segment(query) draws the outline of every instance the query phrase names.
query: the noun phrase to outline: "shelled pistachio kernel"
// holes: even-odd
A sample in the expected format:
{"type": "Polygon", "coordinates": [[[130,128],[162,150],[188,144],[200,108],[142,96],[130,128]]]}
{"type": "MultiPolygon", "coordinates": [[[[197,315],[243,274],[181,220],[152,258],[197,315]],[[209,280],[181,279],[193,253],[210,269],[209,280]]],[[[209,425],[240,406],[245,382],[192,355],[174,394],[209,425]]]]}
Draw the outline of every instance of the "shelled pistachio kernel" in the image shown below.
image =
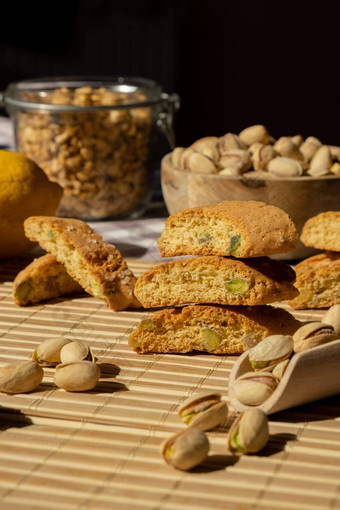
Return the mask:
{"type": "Polygon", "coordinates": [[[325,314],[322,319],[322,323],[329,325],[333,327],[336,334],[340,335],[340,304],[336,304],[336,305],[331,306],[325,314]]]}
{"type": "Polygon", "coordinates": [[[210,430],[222,424],[225,420],[228,414],[228,407],[226,402],[221,400],[221,394],[214,392],[207,392],[195,395],[186,400],[182,406],[178,409],[178,415],[187,426],[200,428],[202,430],[210,430]]]}
{"type": "Polygon", "coordinates": [[[277,386],[279,381],[277,379],[271,372],[247,372],[235,380],[232,387],[235,395],[239,402],[245,405],[254,406],[260,405],[268,399],[273,393],[277,386]]]}
{"type": "Polygon", "coordinates": [[[267,415],[260,409],[247,409],[238,416],[232,425],[228,437],[228,447],[231,452],[237,455],[252,453],[257,453],[265,447],[269,439],[269,428],[267,415]]]}
{"type": "Polygon", "coordinates": [[[169,464],[178,469],[185,470],[189,470],[202,463],[206,458],[208,454],[210,445],[207,437],[203,430],[198,428],[190,427],[181,432],[164,441],[161,446],[161,452],[165,461],[169,464]]]}
{"type": "Polygon", "coordinates": [[[60,352],[63,346],[71,341],[67,339],[62,337],[58,337],[54,338],[49,338],[42,342],[33,353],[32,360],[35,361],[44,366],[54,366],[60,363],[60,352]]]}
{"type": "Polygon", "coordinates": [[[313,322],[302,325],[293,335],[294,351],[296,353],[330,342],[334,340],[339,339],[339,335],[335,333],[333,326],[319,322],[313,322]]]}
{"type": "Polygon", "coordinates": [[[291,336],[281,335],[272,335],[263,339],[255,346],[249,350],[249,362],[255,371],[262,370],[268,371],[275,367],[280,362],[290,357],[293,351],[293,339],[291,336]]]}
{"type": "Polygon", "coordinates": [[[60,352],[60,360],[63,364],[75,361],[81,361],[86,360],[90,361],[95,362],[95,358],[90,347],[84,342],[78,341],[71,341],[63,346],[60,352]]]}
{"type": "Polygon", "coordinates": [[[201,330],[201,343],[204,348],[209,352],[213,351],[218,348],[221,342],[221,338],[220,337],[216,332],[209,328],[205,328],[201,330]]]}
{"type": "Polygon", "coordinates": [[[58,387],[68,391],[85,391],[93,389],[96,385],[101,375],[100,370],[97,364],[90,361],[77,361],[64,364],[57,365],[54,377],[54,382],[58,387]]]}
{"type": "Polygon", "coordinates": [[[242,294],[246,293],[249,289],[249,284],[246,280],[239,278],[231,278],[225,285],[227,290],[233,294],[242,294]]]}
{"type": "Polygon", "coordinates": [[[42,380],[44,373],[42,367],[35,361],[18,361],[9,363],[0,367],[0,392],[12,394],[25,393],[33,390],[38,387],[42,380]]]}

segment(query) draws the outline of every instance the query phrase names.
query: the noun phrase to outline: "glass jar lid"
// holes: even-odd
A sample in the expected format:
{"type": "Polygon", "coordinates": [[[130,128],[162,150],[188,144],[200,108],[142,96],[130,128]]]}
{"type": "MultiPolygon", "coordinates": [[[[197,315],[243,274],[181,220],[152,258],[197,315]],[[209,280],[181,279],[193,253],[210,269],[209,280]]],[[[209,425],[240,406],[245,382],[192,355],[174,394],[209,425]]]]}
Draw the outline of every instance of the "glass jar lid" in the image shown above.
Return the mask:
{"type": "MultiPolygon", "coordinates": [[[[6,107],[27,110],[41,110],[55,112],[93,111],[119,109],[127,109],[143,107],[151,107],[170,99],[168,94],[162,93],[161,87],[156,81],[138,77],[50,77],[26,80],[11,83],[4,92],[2,100],[6,107]]],[[[177,98],[172,95],[171,102],[175,102],[177,98]]]]}

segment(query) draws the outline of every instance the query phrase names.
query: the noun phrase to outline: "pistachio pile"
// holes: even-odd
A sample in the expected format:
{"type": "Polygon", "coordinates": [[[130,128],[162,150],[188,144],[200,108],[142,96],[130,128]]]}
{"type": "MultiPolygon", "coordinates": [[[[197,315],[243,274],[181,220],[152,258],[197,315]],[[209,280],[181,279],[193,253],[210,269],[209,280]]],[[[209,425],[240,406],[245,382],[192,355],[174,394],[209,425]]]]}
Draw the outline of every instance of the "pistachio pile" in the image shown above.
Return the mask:
{"type": "MultiPolygon", "coordinates": [[[[178,411],[178,415],[187,426],[187,429],[165,440],[161,445],[161,453],[165,462],[180,470],[189,470],[197,466],[206,460],[210,447],[209,440],[205,432],[221,426],[225,423],[228,416],[228,406],[219,393],[215,392],[206,392],[191,397],[185,401],[178,411]]],[[[251,409],[240,414],[234,421],[230,429],[226,442],[230,452],[234,455],[240,455],[258,452],[264,448],[269,438],[268,420],[266,415],[261,409],[251,409]]]]}
{"type": "Polygon", "coordinates": [[[248,360],[253,370],[243,374],[234,381],[233,385],[233,389],[235,396],[242,404],[250,406],[258,406],[265,402],[274,392],[283,376],[294,354],[316,347],[340,338],[340,306],[336,305],[328,310],[322,319],[323,322],[312,322],[306,323],[297,330],[293,336],[276,335],[270,336],[261,341],[254,347],[248,350],[248,360]]]}
{"type": "Polygon", "coordinates": [[[101,373],[100,369],[92,352],[90,347],[85,343],[80,341],[72,341],[61,337],[47,339],[39,344],[32,355],[32,360],[26,361],[20,361],[7,364],[0,367],[0,392],[13,394],[30,392],[37,388],[43,379],[44,374],[43,367],[56,367],[54,378],[54,382],[56,386],[67,391],[86,391],[94,388],[99,380],[101,373]]]}
{"type": "Polygon", "coordinates": [[[228,133],[221,137],[208,136],[196,141],[188,148],[178,147],[174,149],[171,156],[174,167],[190,172],[236,176],[269,178],[274,177],[296,177],[303,176],[320,177],[326,175],[335,175],[340,176],[340,147],[323,144],[317,137],[310,136],[305,139],[300,135],[292,136],[283,136],[276,140],[272,137],[264,125],[254,125],[244,129],[238,134],[228,133]]]}

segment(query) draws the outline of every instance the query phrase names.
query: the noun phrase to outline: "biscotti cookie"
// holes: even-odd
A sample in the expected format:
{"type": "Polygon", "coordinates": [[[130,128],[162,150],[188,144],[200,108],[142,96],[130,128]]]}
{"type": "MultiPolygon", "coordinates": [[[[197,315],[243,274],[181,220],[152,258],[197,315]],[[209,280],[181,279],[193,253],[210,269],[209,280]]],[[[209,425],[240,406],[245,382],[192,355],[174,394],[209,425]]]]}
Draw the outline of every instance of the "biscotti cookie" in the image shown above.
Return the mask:
{"type": "Polygon", "coordinates": [[[18,273],[13,283],[13,297],[16,304],[20,306],[24,306],[30,304],[35,304],[44,300],[53,299],[68,294],[84,292],[83,288],[67,273],[64,265],[57,261],[53,254],[47,254],[36,259],[23,270],[18,273]]]}
{"type": "Polygon", "coordinates": [[[228,201],[214,205],[187,209],[173,214],[166,220],[164,229],[158,241],[158,246],[161,256],[170,257],[182,255],[232,255],[236,257],[257,257],[292,251],[294,251],[297,239],[296,227],[288,214],[278,207],[255,201],[228,201]]]}
{"type": "Polygon", "coordinates": [[[307,246],[322,250],[336,251],[340,253],[340,211],[329,211],[318,214],[306,221],[301,233],[301,241],[307,246]]]}
{"type": "Polygon", "coordinates": [[[129,337],[129,345],[138,353],[156,352],[161,353],[184,353],[196,350],[218,354],[240,354],[267,336],[274,334],[286,334],[291,335],[301,326],[301,322],[297,320],[286,310],[267,305],[251,307],[238,306],[196,305],[169,308],[158,311],[140,322],[137,328],[129,337]]]}
{"type": "Polygon", "coordinates": [[[104,299],[112,310],[121,310],[131,307],[141,307],[133,292],[136,278],[128,267],[122,256],[115,246],[104,241],[99,234],[95,234],[91,228],[81,220],[39,216],[35,216],[25,220],[24,225],[25,232],[28,238],[37,242],[47,251],[53,254],[59,262],[65,265],[67,271],[89,294],[104,299]]]}
{"type": "Polygon", "coordinates": [[[315,255],[304,260],[295,266],[297,279],[295,284],[301,293],[293,300],[288,303],[295,309],[322,308],[327,308],[336,304],[340,304],[340,253],[332,252],[328,252],[315,255]]]}
{"type": "Polygon", "coordinates": [[[294,298],[298,294],[298,290],[294,287],[295,273],[291,267],[284,263],[265,257],[246,259],[238,259],[231,257],[204,256],[185,259],[178,259],[155,266],[141,276],[137,281],[135,288],[135,295],[145,308],[151,308],[198,303],[210,303],[230,305],[261,305],[294,298]]]}

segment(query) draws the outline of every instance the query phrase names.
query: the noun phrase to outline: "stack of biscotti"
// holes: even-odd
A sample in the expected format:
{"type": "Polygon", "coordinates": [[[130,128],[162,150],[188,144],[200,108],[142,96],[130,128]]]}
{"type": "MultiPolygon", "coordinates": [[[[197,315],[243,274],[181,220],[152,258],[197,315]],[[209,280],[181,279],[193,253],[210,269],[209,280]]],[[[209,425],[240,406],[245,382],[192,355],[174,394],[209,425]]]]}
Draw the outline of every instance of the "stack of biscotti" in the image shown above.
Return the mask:
{"type": "Polygon", "coordinates": [[[164,257],[186,256],[156,266],[141,276],[135,285],[135,294],[145,308],[164,308],[154,313],[141,322],[129,338],[129,344],[136,352],[189,352],[195,350],[223,354],[233,354],[240,353],[270,334],[291,334],[299,327],[299,322],[288,312],[281,308],[273,307],[269,303],[291,299],[299,293],[294,285],[295,273],[291,267],[268,257],[273,254],[294,251],[297,238],[296,228],[287,214],[277,207],[254,201],[230,201],[211,206],[188,209],[175,213],[168,218],[158,244],[160,254],[164,257]]]}
{"type": "Polygon", "coordinates": [[[307,258],[295,266],[297,278],[296,285],[301,294],[288,303],[295,309],[310,309],[327,308],[340,303],[340,211],[328,211],[319,214],[309,219],[305,224],[302,230],[301,236],[301,240],[306,246],[315,248],[324,252],[307,258]]]}
{"type": "Polygon", "coordinates": [[[15,302],[19,305],[24,305],[38,302],[44,299],[50,299],[67,293],[78,292],[83,289],[89,294],[104,299],[110,308],[117,311],[141,306],[134,294],[134,289],[136,278],[115,246],[103,240],[101,236],[97,234],[83,221],[76,219],[36,216],[25,219],[24,226],[26,236],[31,240],[39,243],[42,248],[46,250],[49,254],[34,262],[19,274],[14,281],[13,292],[15,302]]]}

